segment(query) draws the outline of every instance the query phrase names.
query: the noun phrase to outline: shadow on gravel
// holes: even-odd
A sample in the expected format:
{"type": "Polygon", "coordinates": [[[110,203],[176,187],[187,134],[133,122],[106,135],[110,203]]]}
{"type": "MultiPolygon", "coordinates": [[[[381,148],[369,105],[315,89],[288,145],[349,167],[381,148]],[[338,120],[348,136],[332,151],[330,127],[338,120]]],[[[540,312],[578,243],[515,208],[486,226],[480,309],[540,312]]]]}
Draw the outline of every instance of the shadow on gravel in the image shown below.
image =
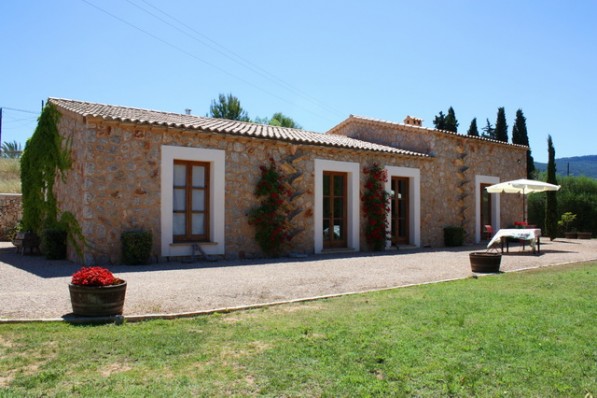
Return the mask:
{"type": "MultiPolygon", "coordinates": [[[[415,248],[409,247],[389,250],[384,252],[337,252],[276,258],[264,258],[210,261],[202,260],[192,262],[170,261],[156,262],[146,265],[106,265],[114,274],[125,273],[177,270],[205,269],[228,267],[244,267],[291,263],[314,262],[343,259],[362,259],[366,261],[376,258],[385,257],[395,257],[423,253],[446,253],[463,254],[473,251],[486,251],[485,244],[456,247],[428,248],[415,248]]],[[[16,248],[11,247],[0,247],[0,262],[44,278],[53,278],[70,276],[80,268],[79,264],[64,260],[46,260],[44,256],[34,255],[21,255],[16,253],[16,248]]],[[[527,249],[523,251],[516,246],[507,253],[502,253],[509,256],[526,255],[533,256],[532,251],[527,249]]],[[[549,250],[549,241],[541,245],[541,256],[552,253],[572,253],[575,251],[549,250]]],[[[579,244],[574,242],[558,241],[562,243],[579,244]]]]}
{"type": "MultiPolygon", "coordinates": [[[[212,268],[258,266],[276,264],[324,261],[342,259],[362,259],[366,261],[375,258],[392,256],[397,257],[410,254],[439,252],[456,253],[464,253],[478,249],[478,246],[464,246],[452,248],[425,248],[421,249],[409,247],[404,249],[394,249],[383,252],[338,252],[318,254],[300,255],[277,258],[263,258],[209,261],[201,260],[194,262],[169,261],[156,262],[146,265],[104,265],[116,274],[121,273],[144,272],[176,270],[204,269],[212,268]]],[[[47,260],[44,256],[36,255],[25,255],[17,254],[15,247],[0,247],[0,263],[17,268],[43,278],[53,278],[70,276],[80,268],[79,264],[64,260],[47,260]]]]}

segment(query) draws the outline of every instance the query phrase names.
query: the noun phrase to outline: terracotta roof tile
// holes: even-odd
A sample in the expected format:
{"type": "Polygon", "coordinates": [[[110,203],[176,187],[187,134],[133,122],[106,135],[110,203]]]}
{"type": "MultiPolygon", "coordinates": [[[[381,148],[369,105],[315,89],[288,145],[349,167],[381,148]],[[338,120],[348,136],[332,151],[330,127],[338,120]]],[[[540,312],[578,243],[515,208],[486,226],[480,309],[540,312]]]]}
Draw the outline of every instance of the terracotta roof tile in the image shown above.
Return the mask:
{"type": "Polygon", "coordinates": [[[331,128],[326,134],[335,134],[342,127],[351,123],[362,123],[370,125],[376,125],[390,127],[403,127],[425,131],[439,133],[471,139],[484,141],[517,147],[528,148],[525,146],[496,140],[479,136],[471,136],[454,132],[407,124],[362,116],[350,115],[349,117],[337,125],[331,128]]]}
{"type": "Polygon", "coordinates": [[[67,99],[51,98],[48,100],[57,106],[85,117],[94,117],[112,121],[137,123],[195,130],[199,130],[216,133],[275,139],[291,142],[316,145],[338,147],[350,149],[390,153],[407,156],[428,157],[428,155],[420,153],[368,142],[333,134],[324,134],[289,128],[265,125],[224,119],[220,119],[126,107],[93,103],[67,99]]]}

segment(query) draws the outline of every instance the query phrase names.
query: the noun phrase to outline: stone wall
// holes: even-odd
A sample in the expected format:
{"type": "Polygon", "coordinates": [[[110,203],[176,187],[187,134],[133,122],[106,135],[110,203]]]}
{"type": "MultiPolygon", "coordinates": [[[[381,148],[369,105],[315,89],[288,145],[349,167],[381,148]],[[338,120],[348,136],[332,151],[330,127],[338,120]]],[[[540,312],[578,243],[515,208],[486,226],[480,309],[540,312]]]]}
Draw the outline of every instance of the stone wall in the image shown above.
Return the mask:
{"type": "MultiPolygon", "coordinates": [[[[225,231],[226,257],[253,257],[262,255],[254,237],[254,228],[248,224],[248,211],[259,204],[253,192],[260,175],[260,166],[267,165],[271,157],[289,172],[300,171],[300,175],[294,180],[293,188],[302,193],[292,202],[300,212],[291,220],[298,233],[293,239],[291,249],[296,252],[313,253],[314,158],[330,160],[358,162],[363,166],[377,162],[383,165],[396,165],[420,168],[426,161],[409,157],[398,157],[385,154],[308,145],[293,145],[283,141],[251,138],[169,128],[159,128],[133,124],[109,123],[99,120],[84,120],[80,117],[65,112],[61,119],[59,129],[63,135],[71,137],[73,169],[68,172],[65,182],[58,181],[55,188],[60,210],[72,212],[79,221],[87,241],[84,262],[105,264],[120,262],[120,233],[130,229],[145,229],[153,232],[153,258],[161,257],[160,248],[160,161],[162,145],[191,147],[224,150],[226,154],[225,187],[225,231]]],[[[77,260],[75,254],[69,251],[69,258],[77,260]]],[[[366,241],[361,235],[361,250],[366,241]]]]}
{"type": "MultiPolygon", "coordinates": [[[[526,147],[430,129],[393,123],[379,122],[354,117],[333,130],[336,134],[424,153],[433,157],[433,161],[425,163],[421,169],[421,218],[422,244],[426,246],[441,246],[443,242],[443,228],[450,225],[463,226],[466,232],[466,243],[474,243],[476,224],[476,213],[475,176],[497,177],[501,181],[526,178],[526,147]]],[[[500,224],[504,226],[511,225],[514,221],[522,220],[522,198],[517,195],[500,195],[500,224]]]]}
{"type": "Polygon", "coordinates": [[[0,193],[0,241],[8,241],[10,240],[8,235],[10,230],[15,227],[22,217],[22,198],[21,194],[10,194],[0,193]]]}
{"type": "MultiPolygon", "coordinates": [[[[83,117],[64,111],[58,128],[62,135],[71,138],[73,167],[68,173],[65,182],[57,181],[56,192],[60,210],[72,212],[79,221],[87,241],[84,258],[79,260],[69,247],[69,258],[87,263],[107,264],[120,262],[120,234],[129,229],[144,229],[153,232],[153,254],[155,261],[161,257],[160,172],[161,151],[162,145],[225,150],[225,238],[226,256],[230,258],[261,256],[260,249],[254,239],[254,228],[248,224],[248,211],[259,203],[253,193],[260,174],[260,166],[267,165],[271,157],[288,172],[300,171],[292,186],[300,193],[293,203],[300,211],[292,221],[298,232],[292,241],[292,251],[314,253],[314,159],[360,163],[361,191],[365,180],[362,168],[372,165],[418,168],[421,174],[421,244],[427,246],[443,246],[443,226],[462,225],[467,232],[467,242],[474,241],[475,221],[475,175],[498,176],[502,181],[521,177],[526,169],[526,151],[518,147],[471,139],[462,136],[428,131],[417,137],[408,128],[404,134],[370,126],[339,132],[363,139],[403,147],[432,155],[428,158],[310,145],[298,145],[278,140],[263,139],[129,123],[123,123],[83,117]]],[[[516,213],[519,197],[502,195],[502,226],[520,218],[516,213]]],[[[362,227],[360,233],[361,250],[367,250],[362,227]]],[[[361,227],[365,220],[361,211],[361,227]]]]}

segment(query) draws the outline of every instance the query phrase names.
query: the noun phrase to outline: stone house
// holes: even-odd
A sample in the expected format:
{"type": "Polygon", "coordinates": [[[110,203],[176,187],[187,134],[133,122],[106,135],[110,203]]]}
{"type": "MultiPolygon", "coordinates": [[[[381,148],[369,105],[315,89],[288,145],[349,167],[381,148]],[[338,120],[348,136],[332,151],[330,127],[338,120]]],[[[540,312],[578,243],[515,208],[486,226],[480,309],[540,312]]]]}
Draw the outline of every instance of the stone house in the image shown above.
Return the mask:
{"type": "MultiPolygon", "coordinates": [[[[483,186],[526,176],[526,147],[422,127],[419,119],[409,117],[401,124],[352,115],[325,134],[251,123],[51,98],[61,115],[58,127],[61,135],[70,139],[72,166],[64,180],[57,180],[55,188],[60,210],[72,212],[78,220],[87,243],[83,261],[87,264],[107,264],[120,262],[120,233],[133,229],[151,230],[153,234],[153,256],[159,261],[166,258],[191,255],[196,243],[208,254],[234,258],[262,256],[247,216],[249,210],[259,203],[254,193],[261,166],[274,159],[281,168],[293,176],[292,186],[298,193],[293,202],[298,210],[291,222],[299,233],[292,240],[292,252],[309,254],[337,250],[366,251],[361,195],[365,179],[364,168],[376,163],[388,171],[386,190],[393,192],[390,220],[392,237],[387,245],[443,246],[443,227],[450,225],[464,226],[467,243],[480,242],[483,225],[490,224],[496,229],[522,218],[521,199],[515,195],[489,195],[483,186]]],[[[77,261],[75,254],[69,249],[69,258],[77,261]]]]}

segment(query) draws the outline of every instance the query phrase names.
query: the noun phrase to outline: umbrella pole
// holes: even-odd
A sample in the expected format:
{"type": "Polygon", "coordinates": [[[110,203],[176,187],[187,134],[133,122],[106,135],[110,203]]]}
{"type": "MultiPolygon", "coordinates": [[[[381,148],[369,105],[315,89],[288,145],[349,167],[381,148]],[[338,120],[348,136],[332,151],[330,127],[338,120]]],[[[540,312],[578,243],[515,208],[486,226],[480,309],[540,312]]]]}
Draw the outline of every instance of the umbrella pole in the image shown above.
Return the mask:
{"type": "Polygon", "coordinates": [[[523,221],[525,224],[527,220],[526,219],[526,196],[523,192],[523,221]]]}

